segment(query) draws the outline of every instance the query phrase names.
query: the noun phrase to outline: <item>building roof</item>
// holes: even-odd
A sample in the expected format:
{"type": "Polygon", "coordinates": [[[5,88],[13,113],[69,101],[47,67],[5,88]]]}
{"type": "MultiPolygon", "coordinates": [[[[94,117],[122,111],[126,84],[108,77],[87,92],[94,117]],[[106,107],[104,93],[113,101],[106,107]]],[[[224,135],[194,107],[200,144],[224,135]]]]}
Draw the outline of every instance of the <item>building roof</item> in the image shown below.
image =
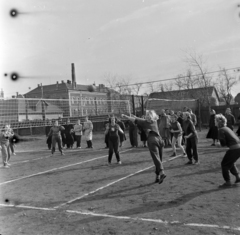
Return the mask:
{"type": "MultiPolygon", "coordinates": [[[[206,88],[196,88],[192,89],[178,90],[159,92],[154,92],[149,95],[149,98],[168,99],[180,99],[178,100],[185,99],[198,99],[200,94],[202,93],[204,96],[205,90],[206,88]]],[[[217,91],[216,88],[211,86],[212,87],[208,87],[207,89],[209,97],[210,95],[211,97],[214,91],[219,101],[219,96],[217,91]]]]}
{"type": "MultiPolygon", "coordinates": [[[[43,89],[43,92],[51,92],[54,90],[63,91],[68,92],[69,90],[82,91],[88,91],[90,85],[84,85],[76,84],[76,88],[73,88],[73,86],[71,82],[62,82],[60,83],[53,84],[47,85],[43,85],[42,87],[39,85],[34,89],[25,94],[26,95],[30,94],[37,93],[41,92],[41,89],[43,89]]],[[[101,88],[101,91],[100,90],[100,84],[99,86],[95,86],[96,90],[96,91],[101,92],[106,93],[111,90],[105,86],[101,88]]]]}

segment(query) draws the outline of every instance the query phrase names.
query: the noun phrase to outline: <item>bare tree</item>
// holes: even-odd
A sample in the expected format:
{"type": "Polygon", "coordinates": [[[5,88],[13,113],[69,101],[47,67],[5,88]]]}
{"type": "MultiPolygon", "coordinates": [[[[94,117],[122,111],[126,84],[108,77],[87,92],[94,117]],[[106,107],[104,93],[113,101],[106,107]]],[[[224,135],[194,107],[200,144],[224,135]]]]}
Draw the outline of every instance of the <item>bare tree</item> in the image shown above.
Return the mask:
{"type": "Polygon", "coordinates": [[[186,52],[185,62],[190,66],[190,70],[194,73],[193,75],[195,76],[194,86],[196,85],[196,87],[200,88],[204,88],[201,92],[200,103],[202,103],[202,105],[205,101],[206,100],[208,106],[210,109],[211,103],[211,101],[209,96],[209,92],[208,90],[210,86],[213,86],[213,80],[212,76],[208,75],[208,69],[206,64],[206,60],[203,55],[204,54],[199,54],[195,51],[186,51],[185,54],[186,52]]]}
{"type": "Polygon", "coordinates": [[[233,86],[237,84],[240,81],[235,77],[237,76],[230,76],[224,67],[223,69],[220,68],[221,70],[219,74],[219,82],[217,88],[221,97],[223,98],[227,105],[229,105],[231,102],[233,98],[231,91],[232,91],[233,86]]]}

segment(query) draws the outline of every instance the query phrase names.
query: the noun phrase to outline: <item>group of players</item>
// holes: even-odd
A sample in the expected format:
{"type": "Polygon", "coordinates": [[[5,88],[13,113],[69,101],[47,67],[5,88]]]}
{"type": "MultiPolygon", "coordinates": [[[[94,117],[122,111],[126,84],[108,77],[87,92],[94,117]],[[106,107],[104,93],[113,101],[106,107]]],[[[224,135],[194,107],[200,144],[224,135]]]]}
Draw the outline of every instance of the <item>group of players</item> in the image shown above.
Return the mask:
{"type": "MultiPolygon", "coordinates": [[[[155,182],[161,184],[166,177],[162,162],[163,148],[171,146],[173,151],[171,157],[177,156],[176,151],[176,143],[182,152],[182,156],[188,158],[187,165],[196,165],[200,164],[197,147],[198,141],[198,137],[196,129],[197,119],[195,114],[193,114],[191,109],[184,107],[183,112],[175,112],[171,110],[164,110],[163,108],[158,116],[154,110],[147,111],[145,116],[140,118],[133,115],[129,116],[123,114],[122,118],[129,120],[124,122],[114,116],[109,116],[104,124],[105,130],[105,140],[106,146],[109,150],[108,159],[108,165],[111,165],[113,153],[115,153],[118,164],[122,164],[120,158],[119,149],[123,144],[126,139],[125,132],[125,124],[129,125],[129,138],[132,147],[138,147],[137,135],[140,134],[143,146],[148,148],[155,166],[155,171],[156,177],[155,182]]],[[[229,148],[224,157],[221,164],[223,177],[226,182],[219,187],[229,187],[233,185],[230,180],[230,171],[236,178],[235,184],[240,184],[240,177],[239,172],[236,166],[236,162],[240,156],[240,142],[238,137],[233,131],[233,126],[235,123],[235,119],[230,109],[227,109],[225,115],[218,114],[212,109],[209,124],[209,131],[206,138],[213,138],[213,145],[215,145],[215,141],[219,141],[221,145],[229,148]]],[[[93,132],[93,123],[86,117],[82,125],[79,119],[73,126],[68,119],[65,125],[59,125],[58,120],[54,120],[53,125],[46,128],[47,142],[48,146],[53,156],[57,143],[60,154],[64,155],[63,148],[72,148],[76,140],[76,148],[81,148],[81,143],[82,135],[86,137],[87,148],[93,148],[92,142],[93,132]]],[[[15,156],[13,138],[14,134],[9,125],[5,125],[0,134],[0,143],[4,168],[9,168],[10,149],[15,156]]],[[[240,135],[240,126],[236,134],[240,135]]]]}
{"type": "Polygon", "coordinates": [[[87,118],[89,117],[85,117],[85,120],[82,125],[80,119],[78,119],[75,125],[71,124],[69,118],[66,123],[67,124],[61,125],[60,126],[58,120],[54,120],[52,126],[47,126],[45,130],[46,130],[47,142],[48,148],[52,150],[51,151],[52,155],[54,155],[56,144],[58,144],[58,148],[62,156],[63,154],[64,156],[63,149],[64,148],[68,149],[73,148],[74,143],[76,140],[76,148],[81,148],[81,142],[83,133],[84,134],[87,144],[87,148],[93,148],[92,139],[93,126],[92,122],[87,118]]]}

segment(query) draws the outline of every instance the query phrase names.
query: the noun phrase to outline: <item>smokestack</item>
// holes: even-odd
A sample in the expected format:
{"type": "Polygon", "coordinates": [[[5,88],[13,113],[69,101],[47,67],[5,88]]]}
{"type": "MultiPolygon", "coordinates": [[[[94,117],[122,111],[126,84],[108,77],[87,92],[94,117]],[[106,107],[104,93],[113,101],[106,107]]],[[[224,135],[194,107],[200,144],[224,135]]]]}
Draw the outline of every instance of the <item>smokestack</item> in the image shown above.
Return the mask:
{"type": "Polygon", "coordinates": [[[72,88],[75,89],[76,88],[76,84],[75,71],[74,63],[71,64],[72,70],[72,88]]]}

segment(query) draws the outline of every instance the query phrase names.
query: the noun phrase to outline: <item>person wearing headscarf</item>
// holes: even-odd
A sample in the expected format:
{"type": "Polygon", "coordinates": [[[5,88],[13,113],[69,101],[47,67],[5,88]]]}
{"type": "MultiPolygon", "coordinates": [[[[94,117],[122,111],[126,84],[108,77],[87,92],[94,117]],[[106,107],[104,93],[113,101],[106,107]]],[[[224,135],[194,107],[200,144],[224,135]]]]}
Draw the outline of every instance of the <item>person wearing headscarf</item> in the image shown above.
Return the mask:
{"type": "Polygon", "coordinates": [[[240,184],[240,176],[239,171],[236,165],[236,161],[240,158],[240,141],[233,131],[228,127],[227,126],[227,119],[221,114],[217,114],[215,117],[216,126],[218,127],[218,138],[220,142],[221,146],[226,146],[229,148],[226,152],[221,163],[222,173],[225,183],[224,183],[218,187],[231,187],[232,185],[229,172],[236,177],[235,184],[240,184]]]}

